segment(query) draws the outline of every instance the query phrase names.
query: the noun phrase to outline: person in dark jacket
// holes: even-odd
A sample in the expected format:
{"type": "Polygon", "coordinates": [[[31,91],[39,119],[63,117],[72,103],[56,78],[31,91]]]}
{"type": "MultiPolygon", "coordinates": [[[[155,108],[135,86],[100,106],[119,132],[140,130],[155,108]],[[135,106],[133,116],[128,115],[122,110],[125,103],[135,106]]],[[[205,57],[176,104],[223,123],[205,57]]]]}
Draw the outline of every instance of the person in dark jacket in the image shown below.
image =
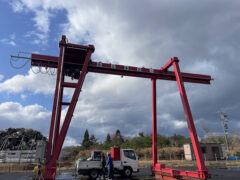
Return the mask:
{"type": "Polygon", "coordinates": [[[103,179],[104,180],[105,180],[106,168],[105,170],[106,163],[106,159],[104,154],[102,152],[101,161],[101,169],[102,167],[101,171],[101,175],[103,179]]]}
{"type": "Polygon", "coordinates": [[[110,153],[108,153],[107,163],[108,171],[108,179],[113,179],[113,160],[110,153]]]}

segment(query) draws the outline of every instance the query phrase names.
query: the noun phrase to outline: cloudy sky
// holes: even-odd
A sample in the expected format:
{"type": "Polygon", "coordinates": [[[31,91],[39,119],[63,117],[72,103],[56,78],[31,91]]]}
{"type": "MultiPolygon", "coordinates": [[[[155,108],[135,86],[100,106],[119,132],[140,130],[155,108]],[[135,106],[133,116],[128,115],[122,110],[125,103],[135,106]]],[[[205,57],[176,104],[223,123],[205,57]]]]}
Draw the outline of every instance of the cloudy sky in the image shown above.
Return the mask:
{"type": "MultiPolygon", "coordinates": [[[[0,0],[0,20],[1,24],[0,33],[1,62],[0,69],[0,115],[1,129],[22,127],[40,130],[44,135],[48,135],[54,91],[56,76],[43,73],[36,73],[39,69],[32,69],[29,62],[21,69],[14,69],[9,62],[10,56],[19,52],[38,53],[58,56],[59,51],[58,43],[62,34],[66,35],[69,42],[84,44],[94,44],[96,49],[94,53],[93,60],[98,61],[152,68],[160,68],[173,56],[179,57],[181,71],[211,75],[214,79],[210,85],[185,83],[186,88],[197,130],[200,137],[205,135],[203,128],[205,126],[209,127],[211,133],[222,133],[222,127],[218,112],[222,111],[229,115],[229,134],[237,134],[240,127],[240,93],[239,77],[240,73],[240,14],[239,10],[240,2],[236,0],[226,1],[219,0],[203,1],[178,0],[166,1],[109,0],[96,1],[64,0],[0,0]]],[[[143,79],[88,73],[68,132],[66,145],[70,145],[80,143],[86,128],[102,142],[107,133],[114,133],[118,128],[123,135],[134,136],[140,132],[151,133],[151,80],[143,79]]],[[[182,134],[188,136],[188,131],[176,82],[172,82],[157,80],[158,132],[165,135],[182,134]]],[[[23,60],[19,62],[13,62],[14,66],[20,67],[26,62],[23,60]]],[[[71,92],[67,91],[65,95],[66,100],[71,97],[71,92]]],[[[31,54],[22,54],[27,57],[31,54]]],[[[63,114],[67,112],[64,108],[63,114]]]]}

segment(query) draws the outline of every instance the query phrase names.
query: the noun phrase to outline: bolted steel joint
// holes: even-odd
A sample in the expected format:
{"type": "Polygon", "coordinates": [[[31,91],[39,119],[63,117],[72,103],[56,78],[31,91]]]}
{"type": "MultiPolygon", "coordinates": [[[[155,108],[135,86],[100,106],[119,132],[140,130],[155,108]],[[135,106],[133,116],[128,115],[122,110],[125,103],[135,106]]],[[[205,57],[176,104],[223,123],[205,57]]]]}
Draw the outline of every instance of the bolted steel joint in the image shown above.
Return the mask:
{"type": "Polygon", "coordinates": [[[95,51],[95,49],[94,45],[91,44],[87,47],[90,47],[88,49],[93,52],[95,51]]]}
{"type": "Polygon", "coordinates": [[[62,38],[59,43],[59,47],[62,46],[66,46],[67,42],[67,40],[66,35],[62,35],[62,38]]]}

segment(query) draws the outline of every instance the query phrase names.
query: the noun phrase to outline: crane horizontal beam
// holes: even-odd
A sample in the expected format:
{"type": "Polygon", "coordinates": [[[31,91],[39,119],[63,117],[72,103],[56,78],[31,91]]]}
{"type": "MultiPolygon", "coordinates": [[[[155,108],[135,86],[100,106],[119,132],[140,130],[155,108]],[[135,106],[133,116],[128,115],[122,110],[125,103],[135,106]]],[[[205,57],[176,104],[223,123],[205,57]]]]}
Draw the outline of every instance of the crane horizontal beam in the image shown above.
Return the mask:
{"type": "MultiPolygon", "coordinates": [[[[138,77],[143,78],[151,78],[176,81],[176,79],[175,75],[173,71],[167,71],[159,69],[155,69],[142,67],[138,67],[121,65],[116,64],[106,63],[91,61],[88,66],[88,72],[90,72],[108,74],[126,76],[138,77]]],[[[51,68],[57,68],[59,57],[55,56],[42,55],[38,54],[32,54],[31,59],[31,65],[33,66],[37,66],[51,68]]],[[[65,65],[65,74],[69,76],[72,76],[77,79],[78,78],[83,65],[83,62],[76,61],[74,62],[70,56],[68,60],[66,56],[65,65]]],[[[203,84],[210,84],[211,79],[212,80],[211,76],[198,74],[188,73],[181,72],[182,77],[184,82],[198,83],[203,84]]]]}

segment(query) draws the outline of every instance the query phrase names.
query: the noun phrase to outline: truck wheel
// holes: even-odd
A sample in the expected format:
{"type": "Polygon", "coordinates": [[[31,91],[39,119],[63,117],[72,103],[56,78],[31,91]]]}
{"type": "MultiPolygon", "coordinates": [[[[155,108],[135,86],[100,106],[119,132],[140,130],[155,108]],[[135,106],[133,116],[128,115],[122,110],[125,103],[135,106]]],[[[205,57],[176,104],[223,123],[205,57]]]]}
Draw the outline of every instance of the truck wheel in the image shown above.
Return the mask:
{"type": "Polygon", "coordinates": [[[131,177],[132,173],[132,169],[129,167],[128,167],[124,168],[123,176],[124,175],[126,177],[131,177]]]}
{"type": "Polygon", "coordinates": [[[98,176],[98,171],[96,170],[91,170],[89,175],[91,179],[96,179],[98,176]]]}

